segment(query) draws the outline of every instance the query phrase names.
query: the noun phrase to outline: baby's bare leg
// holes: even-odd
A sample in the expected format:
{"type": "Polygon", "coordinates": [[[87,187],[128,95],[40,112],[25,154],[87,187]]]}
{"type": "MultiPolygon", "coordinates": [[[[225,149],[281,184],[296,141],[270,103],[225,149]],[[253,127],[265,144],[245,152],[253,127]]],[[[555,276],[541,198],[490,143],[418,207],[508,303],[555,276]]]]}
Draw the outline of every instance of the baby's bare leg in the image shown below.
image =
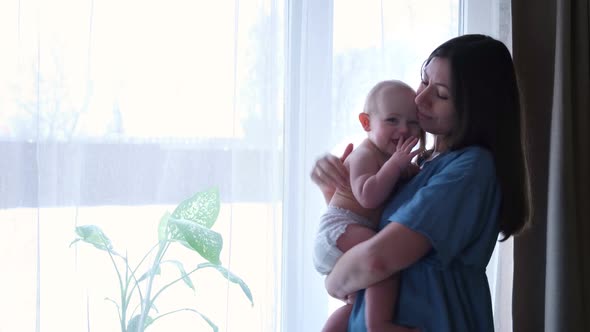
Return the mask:
{"type": "Polygon", "coordinates": [[[355,224],[347,225],[345,232],[337,239],[337,246],[340,251],[345,252],[356,245],[362,242],[367,240],[376,234],[376,232],[364,226],[359,225],[355,224]]]}
{"type": "Polygon", "coordinates": [[[399,273],[387,279],[382,281],[368,288],[365,293],[365,297],[366,309],[365,313],[367,329],[368,332],[419,332],[418,328],[409,328],[393,324],[393,318],[398,296],[399,284],[399,273]]]}
{"type": "Polygon", "coordinates": [[[352,309],[352,304],[347,304],[335,310],[330,316],[323,327],[322,332],[346,332],[348,329],[348,323],[349,319],[352,309]]]}
{"type": "Polygon", "coordinates": [[[395,307],[397,301],[399,282],[399,273],[390,278],[373,285],[366,289],[365,294],[365,299],[366,309],[365,314],[367,330],[369,332],[380,331],[389,331],[389,328],[393,328],[393,319],[395,307]]]}
{"type": "MultiPolygon", "coordinates": [[[[337,246],[340,251],[345,252],[357,244],[362,242],[372,237],[375,233],[374,231],[366,227],[359,225],[353,224],[347,226],[345,232],[337,239],[337,246]]],[[[321,332],[346,332],[348,329],[348,322],[352,308],[352,304],[346,304],[333,312],[328,319],[321,332]]]]}
{"type": "MultiPolygon", "coordinates": [[[[366,316],[367,331],[392,332],[418,332],[419,330],[404,327],[392,324],[393,316],[398,295],[399,279],[399,273],[392,277],[374,285],[368,288],[365,293],[366,309],[366,316]]],[[[341,235],[337,241],[338,248],[343,252],[345,252],[354,246],[370,238],[376,234],[373,230],[363,226],[354,224],[347,226],[346,231],[341,235]]]]}

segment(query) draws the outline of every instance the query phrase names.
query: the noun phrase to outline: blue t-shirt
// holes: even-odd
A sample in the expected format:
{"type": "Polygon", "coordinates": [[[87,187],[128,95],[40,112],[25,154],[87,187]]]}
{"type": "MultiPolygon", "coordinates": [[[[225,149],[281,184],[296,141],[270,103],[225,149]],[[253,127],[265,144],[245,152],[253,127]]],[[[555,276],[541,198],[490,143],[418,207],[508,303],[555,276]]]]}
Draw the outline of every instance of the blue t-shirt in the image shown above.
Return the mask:
{"type": "MultiPolygon", "coordinates": [[[[427,237],[432,245],[432,250],[417,262],[401,272],[399,292],[394,321],[401,325],[420,328],[422,332],[485,332],[494,330],[489,286],[485,271],[499,234],[498,218],[501,196],[492,156],[489,151],[479,147],[470,147],[442,154],[433,160],[424,164],[419,174],[398,189],[384,210],[380,225],[381,229],[391,222],[397,222],[427,237]]],[[[365,315],[364,292],[360,291],[357,297],[349,323],[349,332],[365,331],[365,315]]]]}

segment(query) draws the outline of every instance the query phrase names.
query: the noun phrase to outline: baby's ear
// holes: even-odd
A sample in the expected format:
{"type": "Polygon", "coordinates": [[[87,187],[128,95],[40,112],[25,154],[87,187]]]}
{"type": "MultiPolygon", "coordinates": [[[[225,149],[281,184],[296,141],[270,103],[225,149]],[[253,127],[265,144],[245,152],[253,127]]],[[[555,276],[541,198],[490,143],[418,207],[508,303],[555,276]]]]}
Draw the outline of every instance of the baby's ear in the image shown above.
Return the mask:
{"type": "Polygon", "coordinates": [[[368,132],[369,130],[370,132],[370,119],[369,114],[362,112],[360,113],[359,114],[359,120],[364,130],[368,132]]]}

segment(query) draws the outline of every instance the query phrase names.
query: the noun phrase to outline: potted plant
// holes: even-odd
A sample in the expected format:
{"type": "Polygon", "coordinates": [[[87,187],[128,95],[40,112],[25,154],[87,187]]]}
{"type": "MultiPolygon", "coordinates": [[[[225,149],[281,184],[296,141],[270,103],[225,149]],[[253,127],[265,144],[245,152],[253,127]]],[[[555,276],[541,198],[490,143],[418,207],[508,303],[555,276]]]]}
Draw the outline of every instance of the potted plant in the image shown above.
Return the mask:
{"type": "Polygon", "coordinates": [[[219,192],[215,187],[202,192],[198,192],[178,205],[172,213],[166,212],[160,220],[158,231],[158,243],[148,250],[140,261],[133,266],[126,256],[116,251],[108,236],[96,225],[84,225],[76,227],[75,231],[78,236],[70,245],[81,241],[107,253],[112,263],[118,279],[120,298],[117,300],[109,298],[105,299],[114,303],[117,309],[121,332],[141,332],[161,318],[182,311],[189,311],[198,315],[207,322],[213,331],[218,331],[217,325],[204,314],[192,308],[183,307],[164,313],[159,313],[155,305],[161,294],[174,284],[181,282],[194,291],[195,289],[191,276],[198,271],[206,269],[216,269],[222,277],[239,286],[252,305],[253,301],[250,289],[243,280],[221,265],[220,255],[223,244],[222,236],[211,229],[217,219],[220,208],[219,192]],[[179,244],[198,254],[208,261],[187,270],[181,260],[165,258],[170,245],[179,244]],[[161,268],[164,264],[173,266],[180,272],[180,276],[168,282],[158,289],[154,289],[154,279],[160,276],[161,268]],[[136,304],[132,309],[131,303],[136,304]]]}

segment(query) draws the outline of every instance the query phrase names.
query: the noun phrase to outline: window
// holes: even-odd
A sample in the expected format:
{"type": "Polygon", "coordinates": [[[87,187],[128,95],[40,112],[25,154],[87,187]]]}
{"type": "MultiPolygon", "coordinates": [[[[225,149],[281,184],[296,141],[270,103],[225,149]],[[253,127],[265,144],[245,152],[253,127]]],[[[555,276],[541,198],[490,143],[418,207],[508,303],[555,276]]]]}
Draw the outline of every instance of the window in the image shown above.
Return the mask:
{"type": "MultiPolygon", "coordinates": [[[[0,284],[0,304],[2,329],[48,331],[117,331],[116,307],[104,297],[117,298],[117,280],[107,255],[82,244],[69,248],[76,225],[95,224],[103,228],[118,249],[127,250],[130,260],[137,260],[155,241],[160,217],[189,195],[213,186],[219,188],[222,204],[215,230],[223,235],[222,263],[249,284],[255,301],[252,307],[239,288],[212,273],[195,275],[195,294],[176,286],[161,304],[161,312],[182,306],[194,308],[211,318],[222,331],[317,331],[331,311],[339,304],[325,294],[322,279],[312,267],[310,248],[323,204],[319,191],[309,182],[308,173],[316,157],[330,150],[339,155],[347,142],[357,142],[361,133],[355,120],[369,88],[381,79],[397,78],[417,87],[420,65],[434,46],[458,33],[473,21],[461,19],[468,2],[431,0],[402,2],[337,0],[332,2],[265,0],[201,2],[183,0],[161,1],[70,0],[12,1],[0,3],[0,41],[5,45],[0,56],[0,146],[4,153],[0,166],[0,257],[8,268],[0,284]]],[[[187,326],[209,329],[204,320],[188,311],[165,317],[149,328],[154,331],[183,330],[187,326]]],[[[195,265],[201,262],[178,247],[176,253],[195,265]]],[[[470,10],[486,11],[469,0],[470,10]]]]}

